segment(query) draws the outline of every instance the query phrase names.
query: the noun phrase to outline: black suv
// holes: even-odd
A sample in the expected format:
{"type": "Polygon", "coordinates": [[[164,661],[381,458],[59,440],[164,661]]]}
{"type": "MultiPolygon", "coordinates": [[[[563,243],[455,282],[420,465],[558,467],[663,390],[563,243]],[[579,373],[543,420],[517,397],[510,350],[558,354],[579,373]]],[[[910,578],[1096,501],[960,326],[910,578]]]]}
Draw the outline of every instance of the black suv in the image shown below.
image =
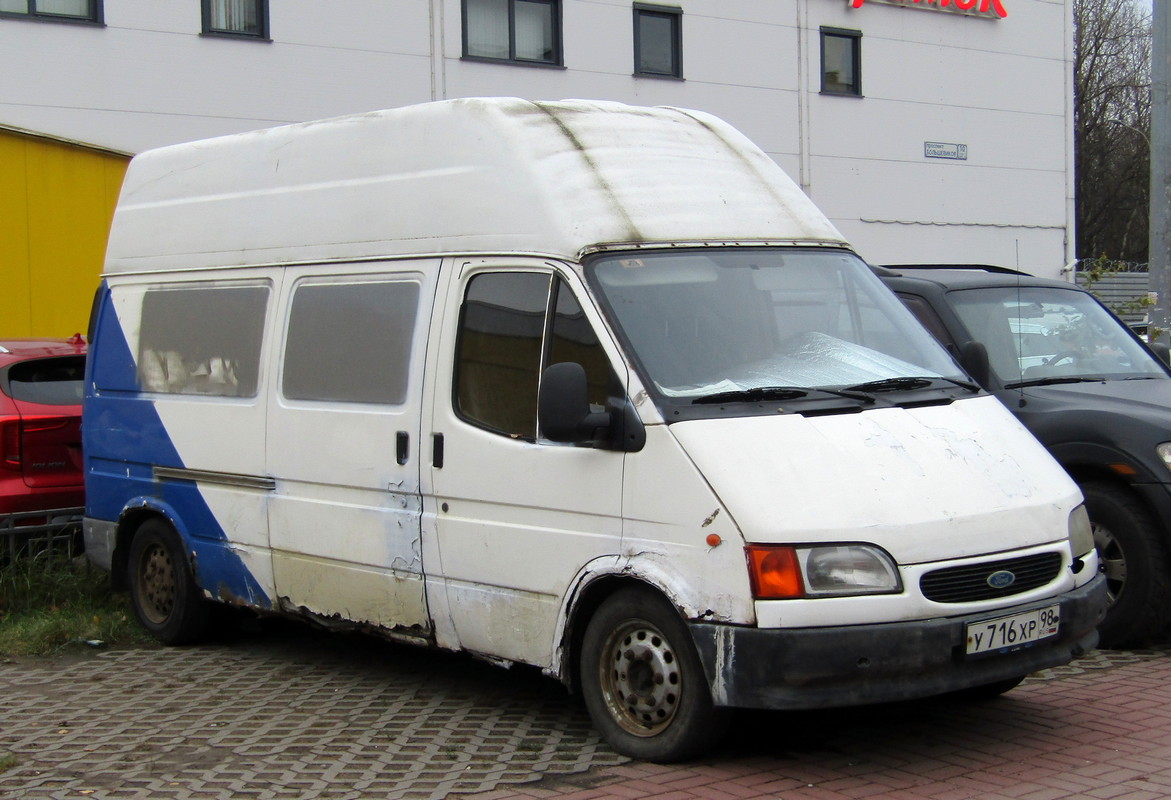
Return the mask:
{"type": "Polygon", "coordinates": [[[1084,495],[1112,603],[1099,630],[1103,647],[1136,646],[1164,632],[1171,617],[1171,374],[1166,363],[1167,348],[1151,349],[1089,292],[1067,282],[1034,277],[1014,270],[981,265],[897,265],[873,269],[983,387],[998,397],[1048,449],[1079,485],[1084,495]]]}

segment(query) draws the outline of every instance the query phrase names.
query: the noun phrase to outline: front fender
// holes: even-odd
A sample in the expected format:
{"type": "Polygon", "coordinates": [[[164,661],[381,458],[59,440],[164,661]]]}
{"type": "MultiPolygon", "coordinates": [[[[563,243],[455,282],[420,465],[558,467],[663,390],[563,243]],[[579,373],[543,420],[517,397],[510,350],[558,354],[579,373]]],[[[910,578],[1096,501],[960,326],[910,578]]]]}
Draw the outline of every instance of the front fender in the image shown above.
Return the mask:
{"type": "Polygon", "coordinates": [[[570,583],[559,610],[552,651],[553,657],[546,673],[568,684],[574,668],[570,660],[575,644],[596,608],[619,587],[637,583],[661,594],[671,602],[687,621],[744,624],[755,624],[755,608],[750,596],[738,597],[729,591],[719,592],[706,591],[710,599],[717,594],[722,603],[702,603],[697,601],[696,578],[676,568],[665,552],[639,552],[625,555],[616,554],[595,558],[583,566],[570,583]]]}

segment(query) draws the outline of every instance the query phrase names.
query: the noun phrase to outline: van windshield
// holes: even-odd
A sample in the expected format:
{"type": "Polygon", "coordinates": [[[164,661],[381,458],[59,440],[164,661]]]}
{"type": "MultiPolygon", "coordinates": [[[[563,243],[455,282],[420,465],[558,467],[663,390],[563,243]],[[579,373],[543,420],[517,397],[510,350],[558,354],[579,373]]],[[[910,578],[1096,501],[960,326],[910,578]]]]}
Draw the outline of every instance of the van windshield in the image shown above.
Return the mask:
{"type": "Polygon", "coordinates": [[[931,385],[934,379],[966,381],[958,366],[857,256],[840,250],[738,247],[598,255],[587,263],[587,274],[648,386],[667,402],[703,402],[703,398],[794,399],[821,390],[845,393],[877,388],[911,390],[931,385]]]}

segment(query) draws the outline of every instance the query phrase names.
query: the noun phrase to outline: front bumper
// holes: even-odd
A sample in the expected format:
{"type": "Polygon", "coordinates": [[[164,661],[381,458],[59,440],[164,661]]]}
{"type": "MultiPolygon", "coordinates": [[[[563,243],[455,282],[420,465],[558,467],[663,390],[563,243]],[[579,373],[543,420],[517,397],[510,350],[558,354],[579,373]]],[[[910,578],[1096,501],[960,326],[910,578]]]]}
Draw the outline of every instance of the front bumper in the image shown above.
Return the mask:
{"type": "Polygon", "coordinates": [[[1038,670],[1067,663],[1098,644],[1097,626],[1106,610],[1106,588],[1103,576],[1097,576],[1084,586],[1046,601],[971,616],[833,628],[763,629],[693,622],[691,629],[717,706],[793,710],[850,706],[922,698],[1023,676],[1038,670]],[[1044,607],[1060,602],[1062,621],[1057,635],[1012,652],[965,657],[965,627],[967,623],[1044,607]]]}

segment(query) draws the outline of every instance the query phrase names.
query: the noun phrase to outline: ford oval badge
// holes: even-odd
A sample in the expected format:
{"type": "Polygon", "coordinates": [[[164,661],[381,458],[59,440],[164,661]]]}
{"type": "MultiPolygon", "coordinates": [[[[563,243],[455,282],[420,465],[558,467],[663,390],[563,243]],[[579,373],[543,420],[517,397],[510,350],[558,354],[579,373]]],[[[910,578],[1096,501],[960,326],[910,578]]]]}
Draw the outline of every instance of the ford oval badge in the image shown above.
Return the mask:
{"type": "Polygon", "coordinates": [[[991,587],[997,589],[1004,589],[1015,583],[1016,577],[1013,572],[1006,570],[1000,570],[989,575],[986,580],[987,584],[991,587]]]}

